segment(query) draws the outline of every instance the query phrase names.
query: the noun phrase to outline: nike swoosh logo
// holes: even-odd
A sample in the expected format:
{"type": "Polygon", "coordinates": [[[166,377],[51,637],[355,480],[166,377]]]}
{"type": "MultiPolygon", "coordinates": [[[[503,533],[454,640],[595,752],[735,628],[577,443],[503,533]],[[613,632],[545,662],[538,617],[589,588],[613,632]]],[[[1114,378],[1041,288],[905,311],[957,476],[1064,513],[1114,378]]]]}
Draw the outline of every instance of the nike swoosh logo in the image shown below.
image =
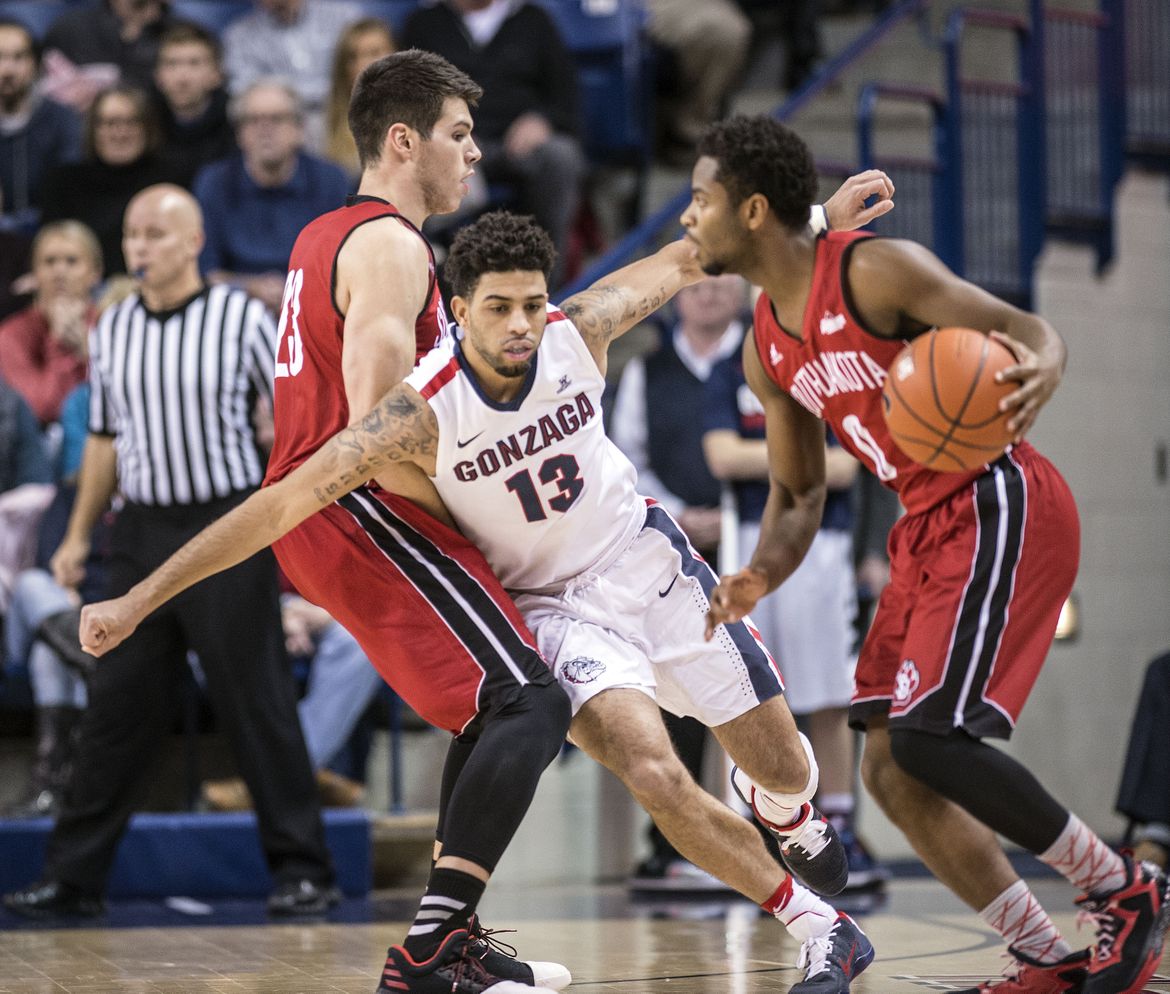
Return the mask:
{"type": "Polygon", "coordinates": [[[468,439],[461,441],[457,439],[456,443],[457,447],[461,448],[465,447],[473,442],[483,434],[486,429],[468,439]]]}
{"type": "Polygon", "coordinates": [[[670,592],[674,585],[677,581],[679,574],[676,573],[674,577],[671,582],[665,590],[659,592],[658,594],[660,598],[666,597],[670,592]]]}

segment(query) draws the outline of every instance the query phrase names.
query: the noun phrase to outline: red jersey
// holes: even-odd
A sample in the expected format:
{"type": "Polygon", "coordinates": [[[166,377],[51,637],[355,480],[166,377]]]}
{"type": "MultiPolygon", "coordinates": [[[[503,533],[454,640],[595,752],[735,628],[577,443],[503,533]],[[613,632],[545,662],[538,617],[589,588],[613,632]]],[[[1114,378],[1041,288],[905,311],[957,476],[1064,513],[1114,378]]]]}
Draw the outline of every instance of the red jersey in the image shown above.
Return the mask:
{"type": "Polygon", "coordinates": [[[805,408],[829,424],[840,443],[888,486],[897,491],[909,514],[932,507],[982,474],[984,469],[955,473],[940,473],[922,467],[903,454],[888,432],[883,413],[882,389],[889,367],[908,340],[879,338],[866,329],[851,307],[845,274],[852,246],[867,233],[828,232],[817,240],[812,284],[798,340],[783,330],[776,319],[770,298],[761,293],[755,309],[754,334],[760,361],[771,379],[805,408]]]}
{"type": "MultiPolygon", "coordinates": [[[[344,207],[316,218],[302,230],[292,250],[279,320],[274,389],[274,445],[270,455],[265,483],[271,483],[285,476],[352,420],[346,396],[342,370],[344,316],[338,311],[334,298],[337,256],[351,233],[362,224],[384,217],[394,217],[424,238],[390,203],[375,197],[355,197],[344,207]]],[[[415,321],[416,360],[450,333],[437,281],[434,256],[427,243],[429,278],[427,302],[415,321]]]]}

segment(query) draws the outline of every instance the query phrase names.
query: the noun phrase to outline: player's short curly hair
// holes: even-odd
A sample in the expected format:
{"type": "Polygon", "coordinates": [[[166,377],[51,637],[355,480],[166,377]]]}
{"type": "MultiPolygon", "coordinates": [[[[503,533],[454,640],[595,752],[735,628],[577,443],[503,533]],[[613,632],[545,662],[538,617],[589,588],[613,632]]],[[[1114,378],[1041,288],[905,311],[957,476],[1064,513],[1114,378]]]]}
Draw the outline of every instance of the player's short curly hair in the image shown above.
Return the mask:
{"type": "Polygon", "coordinates": [[[402,123],[414,129],[425,139],[429,139],[433,128],[441,116],[445,100],[450,97],[462,98],[470,107],[475,106],[482,95],[482,88],[468,76],[439,55],[417,49],[410,49],[380,58],[363,70],[356,81],[350,101],[348,120],[363,169],[380,159],[387,131],[394,123],[402,123]]]}
{"type": "Polygon", "coordinates": [[[817,190],[816,170],[809,148],[793,131],[771,117],[737,115],[708,126],[698,144],[697,155],[714,159],[718,166],[716,178],[726,189],[734,206],[755,193],[763,194],[779,222],[796,231],[807,224],[810,205],[814,202],[817,190]]]}
{"type": "Polygon", "coordinates": [[[556,258],[556,251],[551,238],[531,217],[502,210],[484,214],[473,223],[462,228],[455,237],[444,265],[444,274],[453,294],[467,299],[471,296],[480,277],[486,273],[521,271],[541,271],[548,280],[556,258]]]}

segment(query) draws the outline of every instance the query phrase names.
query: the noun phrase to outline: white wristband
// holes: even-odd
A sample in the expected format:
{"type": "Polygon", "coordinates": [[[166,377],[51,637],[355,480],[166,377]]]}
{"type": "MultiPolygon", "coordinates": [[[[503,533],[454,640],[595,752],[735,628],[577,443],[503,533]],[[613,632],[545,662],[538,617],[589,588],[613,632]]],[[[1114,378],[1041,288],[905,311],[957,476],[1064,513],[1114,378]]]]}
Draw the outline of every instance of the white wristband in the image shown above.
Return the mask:
{"type": "Polygon", "coordinates": [[[826,208],[821,204],[815,204],[810,208],[809,219],[809,225],[814,233],[819,235],[821,233],[830,230],[826,208]]]}

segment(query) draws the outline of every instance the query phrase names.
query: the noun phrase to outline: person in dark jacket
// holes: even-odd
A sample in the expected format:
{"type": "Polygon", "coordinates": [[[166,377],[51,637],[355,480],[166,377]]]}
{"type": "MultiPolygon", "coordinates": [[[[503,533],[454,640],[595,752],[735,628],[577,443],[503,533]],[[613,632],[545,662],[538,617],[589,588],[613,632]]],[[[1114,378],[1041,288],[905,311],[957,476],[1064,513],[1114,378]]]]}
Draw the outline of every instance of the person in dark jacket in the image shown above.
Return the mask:
{"type": "Polygon", "coordinates": [[[586,165],[578,137],[578,98],[573,60],[551,17],[540,7],[525,0],[443,0],[433,6],[418,8],[409,18],[403,31],[402,48],[421,48],[439,54],[472,77],[486,92],[476,110],[475,139],[484,155],[479,166],[490,184],[507,184],[517,188],[519,201],[512,206],[531,214],[551,235],[561,257],[579,204],[579,189],[586,165]]]}

